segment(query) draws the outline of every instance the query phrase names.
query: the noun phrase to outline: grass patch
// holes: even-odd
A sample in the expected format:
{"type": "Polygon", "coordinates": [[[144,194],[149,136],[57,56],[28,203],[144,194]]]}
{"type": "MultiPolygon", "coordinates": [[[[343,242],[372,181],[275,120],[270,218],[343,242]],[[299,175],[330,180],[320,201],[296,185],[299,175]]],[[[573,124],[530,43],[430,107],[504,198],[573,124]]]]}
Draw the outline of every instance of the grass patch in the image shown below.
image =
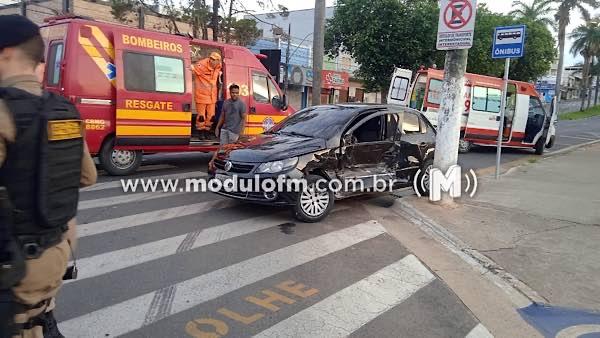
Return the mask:
{"type": "Polygon", "coordinates": [[[572,112],[559,115],[559,119],[562,120],[575,120],[587,118],[594,116],[600,116],[600,106],[596,106],[589,109],[582,111],[572,112]]]}
{"type": "Polygon", "coordinates": [[[527,162],[532,163],[536,163],[538,160],[534,158],[532,158],[527,160],[529,161],[527,162]]]}

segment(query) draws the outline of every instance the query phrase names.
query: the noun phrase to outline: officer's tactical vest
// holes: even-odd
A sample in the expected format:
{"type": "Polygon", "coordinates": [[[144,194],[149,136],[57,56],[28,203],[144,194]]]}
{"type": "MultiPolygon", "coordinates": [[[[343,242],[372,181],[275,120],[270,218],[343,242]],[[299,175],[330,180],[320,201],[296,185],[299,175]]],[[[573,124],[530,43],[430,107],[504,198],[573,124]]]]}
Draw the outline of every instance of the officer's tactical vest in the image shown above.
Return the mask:
{"type": "Polygon", "coordinates": [[[7,104],[16,126],[16,138],[14,143],[7,143],[7,154],[5,162],[0,170],[0,184],[7,188],[14,208],[13,215],[13,234],[20,238],[26,238],[20,242],[24,245],[32,239],[42,248],[55,244],[68,227],[67,222],[76,215],[78,203],[83,149],[83,125],[79,113],[71,103],[61,96],[45,92],[42,98],[16,88],[0,88],[0,98],[7,104]]]}

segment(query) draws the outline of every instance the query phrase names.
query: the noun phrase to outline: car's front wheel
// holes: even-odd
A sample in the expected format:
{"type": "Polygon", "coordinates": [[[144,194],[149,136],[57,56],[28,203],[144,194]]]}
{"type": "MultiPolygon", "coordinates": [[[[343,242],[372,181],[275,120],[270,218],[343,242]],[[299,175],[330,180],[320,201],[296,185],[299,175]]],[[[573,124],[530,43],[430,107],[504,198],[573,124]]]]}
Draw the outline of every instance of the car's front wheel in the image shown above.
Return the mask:
{"type": "Polygon", "coordinates": [[[414,187],[418,193],[422,196],[426,196],[429,195],[429,189],[431,176],[431,170],[433,167],[433,159],[429,159],[423,163],[421,167],[415,182],[414,187]]]}
{"type": "Polygon", "coordinates": [[[298,194],[295,206],[294,207],[294,216],[301,221],[306,222],[317,222],[326,217],[333,207],[334,203],[334,194],[328,186],[326,181],[323,177],[316,175],[308,175],[306,179],[307,183],[303,190],[298,194]],[[321,182],[318,186],[318,182],[321,182]]]}

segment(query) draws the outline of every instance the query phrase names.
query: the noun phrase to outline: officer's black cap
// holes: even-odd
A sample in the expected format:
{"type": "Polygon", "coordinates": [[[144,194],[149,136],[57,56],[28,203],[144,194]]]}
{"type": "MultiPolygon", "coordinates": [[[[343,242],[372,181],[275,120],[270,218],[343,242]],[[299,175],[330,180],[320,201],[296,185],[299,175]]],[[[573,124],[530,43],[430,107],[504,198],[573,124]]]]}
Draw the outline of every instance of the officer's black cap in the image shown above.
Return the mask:
{"type": "Polygon", "coordinates": [[[16,46],[21,44],[40,34],[40,30],[38,26],[26,17],[19,15],[0,15],[0,32],[7,32],[0,35],[0,50],[4,48],[16,46]]]}

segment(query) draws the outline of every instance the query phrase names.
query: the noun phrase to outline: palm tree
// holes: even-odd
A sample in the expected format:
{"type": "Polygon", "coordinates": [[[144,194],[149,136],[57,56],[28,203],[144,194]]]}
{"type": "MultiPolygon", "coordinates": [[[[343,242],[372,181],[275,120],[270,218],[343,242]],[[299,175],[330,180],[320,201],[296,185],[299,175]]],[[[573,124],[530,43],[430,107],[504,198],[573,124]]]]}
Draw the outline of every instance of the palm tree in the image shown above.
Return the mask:
{"type": "Polygon", "coordinates": [[[591,68],[591,76],[595,76],[596,77],[596,81],[594,99],[594,105],[595,107],[598,103],[598,98],[600,86],[600,55],[596,55],[596,62],[591,68]]]}
{"type": "Polygon", "coordinates": [[[547,13],[552,10],[551,6],[555,0],[533,0],[533,3],[530,5],[524,1],[516,0],[512,2],[513,9],[508,15],[514,16],[518,18],[523,18],[549,26],[554,29],[556,29],[556,25],[554,20],[548,17],[547,18],[547,13]]]}
{"type": "Polygon", "coordinates": [[[570,36],[574,41],[570,52],[574,55],[580,54],[584,57],[582,81],[583,89],[582,101],[580,110],[584,109],[586,94],[589,90],[590,84],[590,75],[594,57],[600,54],[600,17],[588,21],[584,24],[577,27],[570,35],[570,36]]]}
{"type": "Polygon", "coordinates": [[[600,6],[600,1],[596,0],[555,0],[559,5],[555,18],[558,21],[559,61],[556,82],[556,94],[559,100],[560,100],[561,81],[564,67],[564,57],[565,41],[566,29],[570,21],[571,12],[576,9],[579,10],[585,19],[589,20],[590,16],[589,12],[585,5],[589,5],[593,8],[600,6]]]}

